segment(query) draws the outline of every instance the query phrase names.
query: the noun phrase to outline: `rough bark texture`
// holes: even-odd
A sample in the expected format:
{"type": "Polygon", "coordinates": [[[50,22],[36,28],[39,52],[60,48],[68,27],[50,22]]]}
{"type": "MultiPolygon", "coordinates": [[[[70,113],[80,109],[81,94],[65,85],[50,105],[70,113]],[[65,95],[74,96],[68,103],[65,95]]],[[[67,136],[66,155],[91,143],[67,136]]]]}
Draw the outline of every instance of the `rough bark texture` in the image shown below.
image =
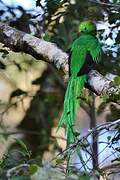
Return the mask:
{"type": "Polygon", "coordinates": [[[53,43],[45,41],[29,34],[23,32],[11,27],[6,24],[0,23],[0,42],[4,44],[12,50],[16,52],[23,52],[31,55],[37,59],[39,60],[43,60],[50,63],[54,63],[54,64],[58,69],[62,68],[65,73],[68,69],[68,65],[67,63],[68,59],[68,55],[60,49],[53,43]]]}
{"type": "Polygon", "coordinates": [[[110,95],[114,93],[118,93],[116,94],[120,93],[120,87],[116,86],[115,87],[114,81],[111,80],[105,77],[95,70],[91,70],[88,76],[88,82],[91,89],[98,95],[106,95],[104,94],[110,95]]]}
{"type": "MultiPolygon", "coordinates": [[[[68,55],[60,49],[54,44],[38,38],[31,35],[23,32],[11,27],[6,24],[0,23],[0,42],[4,44],[12,50],[18,52],[22,52],[27,53],[39,60],[43,60],[50,63],[53,63],[56,68],[58,69],[62,69],[66,75],[68,72],[68,55]]],[[[118,92],[119,93],[120,92],[120,88],[116,88],[113,83],[113,82],[109,80],[100,74],[96,71],[92,70],[89,74],[88,79],[89,88],[93,90],[97,95],[104,94],[110,94],[118,92]]]]}

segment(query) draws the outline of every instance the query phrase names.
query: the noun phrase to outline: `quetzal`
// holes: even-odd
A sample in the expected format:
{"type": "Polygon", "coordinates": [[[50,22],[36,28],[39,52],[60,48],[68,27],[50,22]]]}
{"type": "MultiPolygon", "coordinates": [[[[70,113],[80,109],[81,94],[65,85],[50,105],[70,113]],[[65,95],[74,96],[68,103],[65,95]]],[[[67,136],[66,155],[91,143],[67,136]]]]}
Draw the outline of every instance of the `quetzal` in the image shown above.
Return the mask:
{"type": "Polygon", "coordinates": [[[58,129],[63,126],[64,124],[67,138],[67,143],[68,145],[75,142],[76,140],[75,132],[76,132],[74,125],[75,125],[75,116],[77,108],[80,102],[80,96],[81,92],[84,87],[86,82],[87,82],[87,75],[92,68],[94,64],[99,62],[101,58],[101,56],[102,50],[99,42],[96,36],[96,25],[91,21],[85,21],[81,23],[79,27],[80,35],[73,43],[71,47],[71,51],[69,61],[69,79],[67,88],[64,100],[64,110],[61,117],[58,125],[58,129]]]}

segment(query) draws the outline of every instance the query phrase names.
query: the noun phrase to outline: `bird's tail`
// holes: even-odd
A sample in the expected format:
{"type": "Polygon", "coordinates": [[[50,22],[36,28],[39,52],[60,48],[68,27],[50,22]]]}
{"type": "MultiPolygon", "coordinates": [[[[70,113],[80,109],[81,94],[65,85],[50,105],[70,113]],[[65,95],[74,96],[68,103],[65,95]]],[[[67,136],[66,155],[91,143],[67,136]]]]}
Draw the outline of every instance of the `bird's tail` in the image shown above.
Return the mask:
{"type": "Polygon", "coordinates": [[[63,126],[64,124],[67,138],[67,144],[69,144],[74,143],[76,138],[75,134],[75,130],[74,126],[75,122],[75,116],[77,108],[79,104],[81,90],[82,90],[86,81],[86,75],[82,75],[84,76],[76,77],[70,77],[64,100],[64,110],[58,124],[58,129],[63,126]]]}

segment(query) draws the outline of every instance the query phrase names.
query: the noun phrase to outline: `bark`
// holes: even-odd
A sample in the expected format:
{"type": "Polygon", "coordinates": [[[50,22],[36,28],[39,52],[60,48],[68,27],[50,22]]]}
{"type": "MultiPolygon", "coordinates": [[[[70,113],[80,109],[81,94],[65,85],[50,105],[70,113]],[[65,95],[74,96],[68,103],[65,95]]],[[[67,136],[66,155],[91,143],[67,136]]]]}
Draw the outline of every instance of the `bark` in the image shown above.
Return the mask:
{"type": "MultiPolygon", "coordinates": [[[[40,39],[36,37],[11,27],[6,24],[0,23],[0,42],[4,44],[4,45],[8,47],[12,50],[16,52],[23,52],[31,55],[37,59],[40,60],[46,61],[46,62],[54,64],[54,66],[58,69],[62,69],[66,75],[67,73],[68,75],[68,54],[66,53],[55,45],[54,43],[48,42],[42,39],[40,39]]],[[[106,78],[96,71],[95,70],[91,70],[88,76],[88,85],[89,89],[90,89],[98,95],[105,94],[120,93],[120,88],[114,86],[114,83],[106,78]]]]}

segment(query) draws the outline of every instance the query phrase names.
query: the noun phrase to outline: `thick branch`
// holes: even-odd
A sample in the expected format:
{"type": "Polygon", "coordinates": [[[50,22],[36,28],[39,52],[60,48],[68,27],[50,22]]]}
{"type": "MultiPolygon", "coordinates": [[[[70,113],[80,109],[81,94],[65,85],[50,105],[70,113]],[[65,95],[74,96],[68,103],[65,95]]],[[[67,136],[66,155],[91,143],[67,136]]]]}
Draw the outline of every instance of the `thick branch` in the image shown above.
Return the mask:
{"type": "MultiPolygon", "coordinates": [[[[63,70],[66,75],[68,71],[68,55],[56,46],[54,43],[48,42],[42,39],[40,39],[31,35],[18,30],[7,25],[2,23],[0,23],[0,42],[4,44],[12,50],[18,52],[22,52],[27,53],[39,60],[43,60],[47,62],[52,63],[54,64],[56,68],[61,69],[63,70]]],[[[96,71],[92,71],[89,73],[88,80],[89,88],[93,90],[96,94],[100,95],[101,94],[120,92],[120,89],[114,87],[113,82],[107,79],[100,74],[96,71]]]]}
{"type": "Polygon", "coordinates": [[[2,23],[0,23],[0,42],[4,44],[11,49],[16,52],[24,52],[29,54],[39,60],[43,60],[50,63],[54,63],[54,64],[58,69],[62,68],[64,72],[66,72],[68,68],[67,62],[68,60],[68,55],[60,49],[53,43],[43,40],[31,35],[18,30],[7,25],[2,23]]]}

